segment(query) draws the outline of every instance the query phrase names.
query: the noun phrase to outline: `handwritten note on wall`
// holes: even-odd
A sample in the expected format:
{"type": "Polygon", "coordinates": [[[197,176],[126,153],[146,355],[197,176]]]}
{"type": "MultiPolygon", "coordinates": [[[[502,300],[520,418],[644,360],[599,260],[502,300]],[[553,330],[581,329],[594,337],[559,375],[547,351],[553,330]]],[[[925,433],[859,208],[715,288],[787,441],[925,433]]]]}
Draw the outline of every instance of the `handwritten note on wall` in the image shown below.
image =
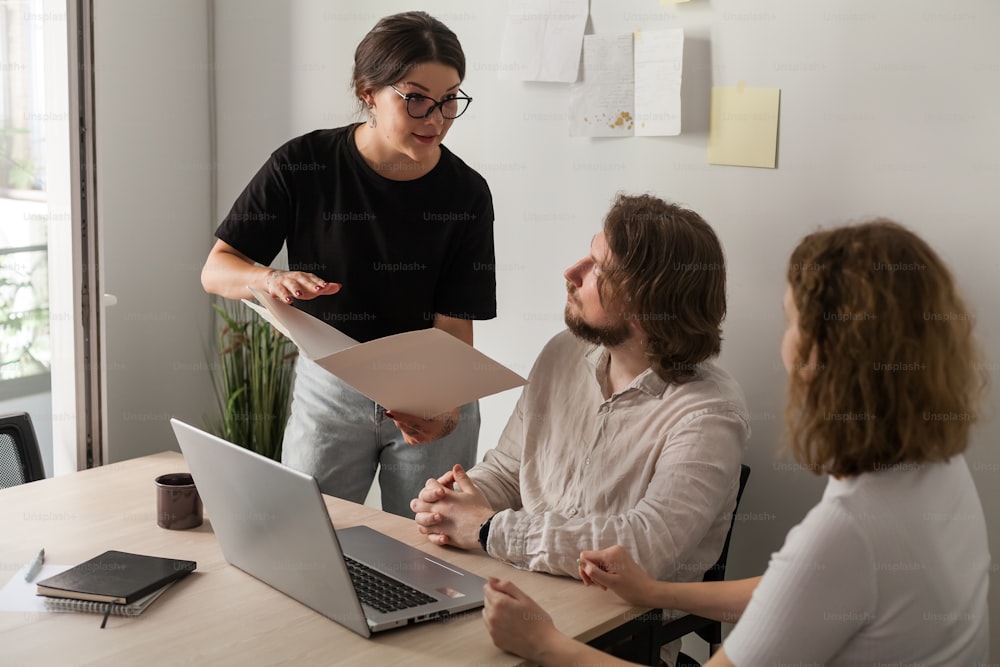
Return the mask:
{"type": "Polygon", "coordinates": [[[683,59],[683,32],[680,28],[621,35],[585,35],[583,43],[582,79],[570,87],[570,136],[610,137],[623,136],[674,136],[681,132],[681,79],[683,59]]]}
{"type": "Polygon", "coordinates": [[[633,39],[631,34],[618,35],[585,35],[583,44],[582,80],[570,87],[570,136],[612,137],[617,136],[632,136],[634,128],[634,64],[633,39]]]}
{"type": "Polygon", "coordinates": [[[640,136],[675,136],[681,133],[681,87],[683,56],[683,29],[668,29],[666,30],[635,31],[635,88],[636,122],[635,135],[640,136]]]}

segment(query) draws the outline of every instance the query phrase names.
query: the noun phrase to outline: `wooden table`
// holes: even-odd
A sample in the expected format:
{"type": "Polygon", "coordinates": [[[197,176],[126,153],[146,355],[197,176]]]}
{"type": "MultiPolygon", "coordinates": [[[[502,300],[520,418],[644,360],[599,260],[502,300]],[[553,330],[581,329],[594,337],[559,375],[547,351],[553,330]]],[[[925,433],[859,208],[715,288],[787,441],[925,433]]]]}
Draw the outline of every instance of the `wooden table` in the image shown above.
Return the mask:
{"type": "MultiPolygon", "coordinates": [[[[188,470],[181,454],[165,452],[0,491],[0,583],[5,583],[44,547],[48,563],[74,565],[109,549],[196,560],[197,571],[176,584],[139,617],[111,617],[102,631],[99,614],[0,612],[0,662],[4,665],[265,665],[280,664],[313,665],[415,666],[470,665],[495,666],[524,664],[519,659],[496,648],[487,634],[479,610],[445,620],[397,629],[364,639],[225,562],[211,527],[211,508],[206,508],[204,525],[188,531],[165,530],[156,525],[153,479],[161,474],[188,470]]],[[[480,552],[467,552],[430,545],[410,520],[339,499],[325,497],[334,524],[337,528],[365,524],[481,575],[510,579],[546,607],[561,630],[586,642],[645,613],[648,609],[631,607],[612,594],[568,578],[517,570],[480,552]]]]}

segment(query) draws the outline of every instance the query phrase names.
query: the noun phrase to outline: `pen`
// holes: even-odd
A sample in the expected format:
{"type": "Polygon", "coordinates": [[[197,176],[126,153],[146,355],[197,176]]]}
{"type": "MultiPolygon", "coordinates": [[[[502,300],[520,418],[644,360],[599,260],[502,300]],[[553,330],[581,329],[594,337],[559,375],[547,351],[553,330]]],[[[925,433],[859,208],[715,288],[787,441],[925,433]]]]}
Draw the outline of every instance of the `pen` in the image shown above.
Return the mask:
{"type": "Polygon", "coordinates": [[[31,563],[25,576],[25,581],[30,583],[37,575],[41,568],[45,558],[45,550],[42,548],[32,563],[31,563]]]}

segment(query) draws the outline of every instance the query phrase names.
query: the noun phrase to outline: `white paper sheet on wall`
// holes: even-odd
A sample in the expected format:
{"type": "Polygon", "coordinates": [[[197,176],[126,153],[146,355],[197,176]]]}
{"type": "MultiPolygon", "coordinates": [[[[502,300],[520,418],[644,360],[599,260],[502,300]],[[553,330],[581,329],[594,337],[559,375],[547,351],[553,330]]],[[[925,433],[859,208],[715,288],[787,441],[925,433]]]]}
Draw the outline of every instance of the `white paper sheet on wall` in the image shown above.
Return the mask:
{"type": "Polygon", "coordinates": [[[578,80],[581,46],[589,8],[588,0],[510,0],[500,55],[499,78],[508,80],[570,82],[578,80]]]}
{"type": "Polygon", "coordinates": [[[684,37],[683,30],[678,28],[635,32],[635,136],[675,136],[681,133],[681,87],[684,37]]]}
{"type": "Polygon", "coordinates": [[[570,136],[612,137],[632,135],[635,104],[633,39],[631,34],[619,35],[588,35],[584,37],[582,76],[581,81],[570,86],[570,136]]]}
{"type": "Polygon", "coordinates": [[[619,136],[677,136],[681,128],[681,85],[683,61],[683,29],[667,29],[620,35],[585,35],[583,45],[582,79],[570,87],[570,136],[610,137],[619,136]]]}

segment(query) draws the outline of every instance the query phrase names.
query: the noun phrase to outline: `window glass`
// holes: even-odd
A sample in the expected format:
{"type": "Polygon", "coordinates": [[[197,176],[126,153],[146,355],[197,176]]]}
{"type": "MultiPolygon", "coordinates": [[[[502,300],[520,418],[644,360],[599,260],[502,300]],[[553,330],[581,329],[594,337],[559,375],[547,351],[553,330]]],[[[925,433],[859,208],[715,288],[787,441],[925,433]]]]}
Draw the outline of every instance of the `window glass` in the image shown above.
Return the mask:
{"type": "MultiPolygon", "coordinates": [[[[0,385],[23,378],[44,378],[47,386],[50,365],[47,230],[48,226],[45,151],[46,129],[53,119],[46,113],[44,79],[43,25],[45,14],[41,0],[0,2],[0,385]]],[[[11,393],[0,389],[0,395],[11,393]]]]}

